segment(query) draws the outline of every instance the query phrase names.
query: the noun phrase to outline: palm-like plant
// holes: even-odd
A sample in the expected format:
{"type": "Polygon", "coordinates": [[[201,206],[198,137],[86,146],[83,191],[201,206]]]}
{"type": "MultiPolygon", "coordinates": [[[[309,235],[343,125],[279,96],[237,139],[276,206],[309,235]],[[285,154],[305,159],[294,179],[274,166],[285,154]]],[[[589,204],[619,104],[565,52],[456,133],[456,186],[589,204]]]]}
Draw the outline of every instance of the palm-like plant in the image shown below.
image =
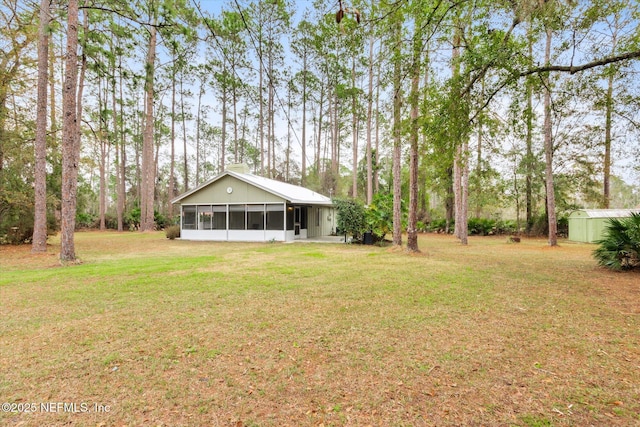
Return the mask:
{"type": "Polygon", "coordinates": [[[606,267],[612,270],[628,270],[636,267],[640,267],[640,213],[632,213],[631,217],[620,219],[611,218],[607,227],[603,239],[596,241],[599,247],[593,251],[593,256],[597,259],[599,265],[606,267]]]}

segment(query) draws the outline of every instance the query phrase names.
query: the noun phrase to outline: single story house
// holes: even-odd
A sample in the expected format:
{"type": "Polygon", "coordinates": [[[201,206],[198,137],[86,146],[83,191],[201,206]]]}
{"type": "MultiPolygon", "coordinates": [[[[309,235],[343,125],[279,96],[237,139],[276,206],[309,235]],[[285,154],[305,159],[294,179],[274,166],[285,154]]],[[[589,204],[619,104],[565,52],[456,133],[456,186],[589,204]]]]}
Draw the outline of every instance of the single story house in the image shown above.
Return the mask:
{"type": "Polygon", "coordinates": [[[336,213],[331,199],[306,188],[262,177],[248,173],[248,167],[241,165],[235,165],[203,184],[173,199],[171,203],[180,204],[180,218],[181,238],[191,240],[230,241],[291,241],[331,235],[335,233],[336,213]]]}
{"type": "Polygon", "coordinates": [[[603,238],[605,230],[611,218],[622,218],[631,216],[631,212],[640,212],[640,210],[626,209],[583,209],[572,212],[569,216],[568,221],[569,234],[568,239],[572,241],[591,243],[603,238]]]}

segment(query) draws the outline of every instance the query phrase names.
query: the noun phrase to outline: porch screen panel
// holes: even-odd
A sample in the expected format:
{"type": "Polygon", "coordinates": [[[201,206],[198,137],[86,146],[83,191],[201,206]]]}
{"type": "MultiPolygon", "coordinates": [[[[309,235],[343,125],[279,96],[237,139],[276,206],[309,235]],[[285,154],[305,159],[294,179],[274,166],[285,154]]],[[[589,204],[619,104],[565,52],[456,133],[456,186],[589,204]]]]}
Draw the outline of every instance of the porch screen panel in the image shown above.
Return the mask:
{"type": "Polygon", "coordinates": [[[247,229],[252,230],[264,230],[264,224],[265,206],[262,204],[258,205],[247,205],[247,229]]]}
{"type": "Polygon", "coordinates": [[[196,206],[192,206],[186,205],[188,206],[183,206],[182,211],[182,228],[186,230],[197,230],[197,219],[196,206]]]}
{"type": "Polygon", "coordinates": [[[210,205],[206,205],[204,206],[198,206],[197,208],[199,221],[198,226],[198,230],[212,230],[212,211],[210,205]]]}
{"type": "Polygon", "coordinates": [[[284,204],[266,204],[266,230],[284,230],[284,204]]]}
{"type": "Polygon", "coordinates": [[[229,205],[229,230],[246,230],[246,225],[245,216],[246,206],[244,205],[229,205]]]}
{"type": "Polygon", "coordinates": [[[212,230],[227,230],[227,205],[213,205],[212,208],[213,217],[212,218],[212,230]]]}

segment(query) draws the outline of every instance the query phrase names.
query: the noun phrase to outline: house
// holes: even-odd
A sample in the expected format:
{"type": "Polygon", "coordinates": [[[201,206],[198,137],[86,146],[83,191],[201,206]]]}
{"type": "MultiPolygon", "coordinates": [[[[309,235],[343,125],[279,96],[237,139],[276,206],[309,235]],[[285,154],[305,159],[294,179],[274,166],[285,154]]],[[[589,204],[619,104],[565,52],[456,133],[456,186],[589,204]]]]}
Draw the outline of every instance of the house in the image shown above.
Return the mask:
{"type": "Polygon", "coordinates": [[[308,189],[251,174],[245,165],[234,165],[212,179],[172,200],[174,204],[180,204],[180,218],[181,238],[191,240],[232,241],[290,241],[328,236],[335,233],[335,211],[331,199],[308,189]]]}
{"type": "Polygon", "coordinates": [[[631,212],[640,212],[640,210],[626,209],[583,209],[572,212],[569,216],[568,221],[569,232],[568,239],[572,241],[581,242],[592,243],[604,237],[604,233],[610,219],[615,218],[622,218],[631,216],[631,212]]]}

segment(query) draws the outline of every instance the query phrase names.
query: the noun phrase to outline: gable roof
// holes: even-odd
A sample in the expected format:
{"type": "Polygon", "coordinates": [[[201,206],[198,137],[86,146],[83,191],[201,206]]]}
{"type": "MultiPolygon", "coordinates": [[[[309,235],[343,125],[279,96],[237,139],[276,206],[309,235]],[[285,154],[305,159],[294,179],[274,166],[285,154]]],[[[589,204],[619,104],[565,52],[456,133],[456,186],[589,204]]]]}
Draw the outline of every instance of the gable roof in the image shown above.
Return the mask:
{"type": "Polygon", "coordinates": [[[282,198],[293,204],[320,205],[325,206],[333,206],[331,199],[312,190],[302,187],[247,173],[243,173],[227,170],[197,187],[171,200],[171,203],[178,203],[185,198],[216,182],[226,176],[230,176],[282,198]]]}

